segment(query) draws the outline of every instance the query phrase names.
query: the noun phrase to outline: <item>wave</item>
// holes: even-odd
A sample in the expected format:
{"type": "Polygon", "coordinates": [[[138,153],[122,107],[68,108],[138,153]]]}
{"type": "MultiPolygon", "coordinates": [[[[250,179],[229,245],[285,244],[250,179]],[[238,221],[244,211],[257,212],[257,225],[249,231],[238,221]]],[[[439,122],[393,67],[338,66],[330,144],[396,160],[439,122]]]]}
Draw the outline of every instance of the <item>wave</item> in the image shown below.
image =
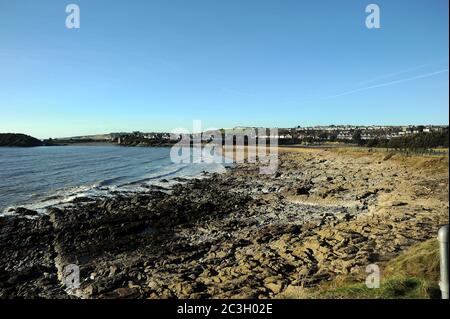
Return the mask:
{"type": "Polygon", "coordinates": [[[49,208],[54,207],[63,207],[73,202],[78,198],[93,198],[107,196],[107,193],[101,194],[96,192],[98,185],[94,184],[95,185],[88,185],[78,186],[60,189],[53,193],[47,194],[33,194],[30,200],[23,203],[19,205],[12,205],[5,208],[1,214],[0,212],[0,217],[4,215],[10,215],[16,208],[21,207],[36,211],[43,214],[46,213],[49,208]]]}
{"type": "Polygon", "coordinates": [[[91,184],[68,187],[44,194],[34,194],[30,197],[28,202],[25,202],[19,205],[8,206],[0,215],[0,216],[11,215],[17,206],[37,211],[38,213],[45,214],[49,208],[54,207],[64,208],[73,205],[77,199],[83,198],[87,201],[103,198],[109,198],[118,194],[129,195],[141,192],[148,191],[148,187],[152,185],[159,186],[163,185],[162,180],[171,177],[164,184],[165,188],[179,182],[173,179],[177,177],[189,178],[197,178],[201,177],[204,171],[215,172],[222,172],[224,166],[218,165],[219,166],[209,165],[207,168],[202,166],[195,169],[193,165],[188,165],[173,167],[172,165],[151,170],[151,172],[157,171],[159,173],[149,176],[149,171],[141,178],[120,184],[120,181],[132,179],[134,177],[125,175],[108,178],[91,184]]]}
{"type": "Polygon", "coordinates": [[[0,167],[6,167],[2,164],[8,163],[7,168],[0,172],[0,211],[7,211],[16,207],[23,207],[44,212],[50,207],[72,205],[81,197],[85,200],[115,196],[119,194],[127,195],[140,192],[145,192],[153,185],[162,186],[168,188],[179,182],[175,177],[189,178],[201,178],[203,171],[214,172],[223,172],[223,165],[206,163],[196,164],[175,164],[170,159],[170,153],[168,148],[127,148],[111,147],[107,148],[79,147],[75,149],[71,146],[56,148],[21,150],[5,150],[6,154],[12,153],[16,160],[13,164],[10,158],[5,161],[0,155],[0,167]],[[22,155],[33,152],[34,159],[22,160],[22,155]]]}
{"type": "Polygon", "coordinates": [[[180,168],[179,168],[169,172],[160,174],[150,177],[145,178],[127,183],[120,185],[121,186],[127,186],[145,183],[146,182],[155,180],[159,179],[163,179],[165,177],[171,176],[183,170],[186,167],[182,167],[180,168]]]}
{"type": "Polygon", "coordinates": [[[98,187],[114,185],[117,182],[124,179],[129,178],[131,177],[129,176],[119,176],[117,177],[111,178],[103,180],[98,183],[98,187]]]}

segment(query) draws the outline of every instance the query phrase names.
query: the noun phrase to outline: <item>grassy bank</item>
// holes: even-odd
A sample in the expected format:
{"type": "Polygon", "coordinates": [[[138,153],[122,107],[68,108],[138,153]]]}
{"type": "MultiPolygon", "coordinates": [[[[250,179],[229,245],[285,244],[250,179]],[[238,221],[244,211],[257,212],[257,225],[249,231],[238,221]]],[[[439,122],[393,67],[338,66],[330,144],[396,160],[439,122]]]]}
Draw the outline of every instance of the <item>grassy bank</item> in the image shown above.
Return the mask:
{"type": "Polygon", "coordinates": [[[314,288],[304,289],[305,288],[292,289],[286,292],[282,297],[289,298],[314,299],[421,299],[440,298],[439,283],[439,248],[437,239],[432,239],[412,247],[408,250],[394,259],[384,265],[380,265],[381,279],[380,288],[376,289],[368,289],[364,282],[364,275],[362,274],[344,277],[339,277],[331,281],[314,288]]]}

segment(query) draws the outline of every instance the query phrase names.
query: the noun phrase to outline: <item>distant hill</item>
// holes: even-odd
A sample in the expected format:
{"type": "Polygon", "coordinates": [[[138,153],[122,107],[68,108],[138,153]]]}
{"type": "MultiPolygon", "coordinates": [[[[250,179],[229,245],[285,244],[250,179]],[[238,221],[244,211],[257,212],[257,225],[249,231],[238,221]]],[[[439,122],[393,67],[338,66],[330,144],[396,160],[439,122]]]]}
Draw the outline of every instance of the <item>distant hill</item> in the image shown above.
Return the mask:
{"type": "Polygon", "coordinates": [[[74,140],[81,141],[85,140],[90,141],[109,141],[111,138],[111,134],[95,134],[97,135],[93,135],[77,136],[67,137],[57,138],[57,140],[74,140]]]}
{"type": "Polygon", "coordinates": [[[0,133],[0,147],[31,147],[40,146],[44,145],[43,142],[33,137],[24,134],[6,133],[0,133]]]}

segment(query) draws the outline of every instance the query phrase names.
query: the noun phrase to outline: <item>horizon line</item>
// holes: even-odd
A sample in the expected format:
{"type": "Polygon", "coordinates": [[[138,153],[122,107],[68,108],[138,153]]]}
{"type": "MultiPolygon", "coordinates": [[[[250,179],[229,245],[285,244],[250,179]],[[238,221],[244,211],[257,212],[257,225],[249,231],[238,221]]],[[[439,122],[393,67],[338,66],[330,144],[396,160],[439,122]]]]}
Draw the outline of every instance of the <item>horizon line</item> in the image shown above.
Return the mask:
{"type": "MultiPolygon", "coordinates": [[[[210,129],[201,131],[202,133],[209,131],[225,129],[248,128],[264,128],[268,129],[272,128],[281,129],[290,129],[314,127],[333,127],[331,126],[340,127],[346,126],[355,127],[401,127],[436,126],[441,127],[445,126],[449,127],[450,125],[449,123],[441,124],[429,124],[431,123],[425,124],[350,124],[332,124],[298,125],[290,127],[268,126],[253,126],[237,125],[233,127],[223,127],[215,129],[210,129]]],[[[131,133],[135,132],[144,133],[170,133],[176,129],[163,131],[161,130],[154,131],[140,130],[133,130],[129,131],[123,130],[112,131],[105,133],[84,134],[80,134],[68,136],[48,137],[45,138],[41,137],[36,137],[31,134],[26,133],[22,132],[0,132],[0,134],[23,134],[37,138],[42,140],[51,139],[66,139],[71,138],[92,136],[101,135],[115,134],[120,133],[131,133]]],[[[192,135],[192,132],[188,133],[192,135]]]]}

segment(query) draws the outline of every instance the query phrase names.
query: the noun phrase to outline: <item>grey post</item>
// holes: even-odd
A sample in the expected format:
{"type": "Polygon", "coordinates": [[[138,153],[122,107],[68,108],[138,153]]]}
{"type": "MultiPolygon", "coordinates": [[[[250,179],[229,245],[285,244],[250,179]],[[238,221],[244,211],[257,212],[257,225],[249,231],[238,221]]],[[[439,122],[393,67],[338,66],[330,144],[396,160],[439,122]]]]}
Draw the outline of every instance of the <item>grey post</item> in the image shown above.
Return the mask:
{"type": "Polygon", "coordinates": [[[448,275],[449,271],[448,256],[449,249],[448,242],[448,235],[449,225],[444,225],[446,226],[441,227],[438,233],[438,237],[440,245],[440,282],[439,284],[442,295],[442,299],[449,299],[449,279],[448,275]]]}

